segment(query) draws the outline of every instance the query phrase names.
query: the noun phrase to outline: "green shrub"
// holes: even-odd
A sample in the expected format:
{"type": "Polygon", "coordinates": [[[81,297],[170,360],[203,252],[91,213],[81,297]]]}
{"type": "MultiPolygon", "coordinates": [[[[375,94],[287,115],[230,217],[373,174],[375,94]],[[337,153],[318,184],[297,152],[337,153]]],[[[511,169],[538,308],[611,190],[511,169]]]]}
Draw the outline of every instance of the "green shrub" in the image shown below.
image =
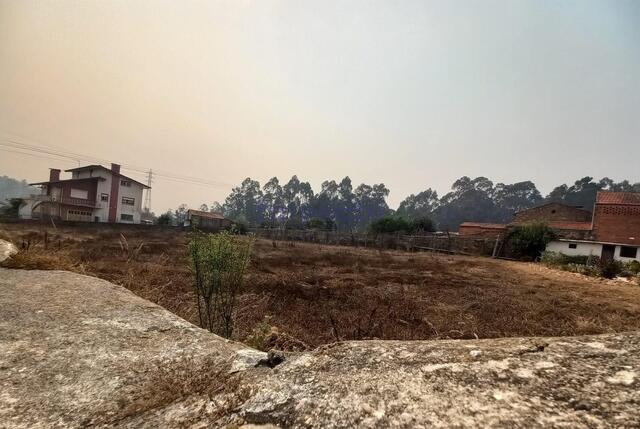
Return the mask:
{"type": "Polygon", "coordinates": [[[255,326],[252,331],[245,340],[246,344],[255,349],[265,351],[265,345],[270,337],[272,333],[273,328],[271,324],[271,316],[265,316],[264,319],[255,326]]]}
{"type": "Polygon", "coordinates": [[[522,225],[518,225],[510,231],[508,238],[510,245],[515,257],[526,260],[534,260],[541,256],[548,243],[555,238],[555,234],[551,228],[544,223],[537,222],[522,225]]]}
{"type": "Polygon", "coordinates": [[[574,265],[595,266],[599,265],[600,259],[598,256],[592,255],[566,255],[562,253],[549,251],[543,251],[539,260],[546,265],[551,266],[558,267],[571,264],[574,265]]]}
{"type": "Polygon", "coordinates": [[[234,234],[244,235],[247,234],[248,230],[248,226],[246,222],[240,221],[234,221],[234,222],[231,227],[230,232],[234,234]]]}
{"type": "Polygon", "coordinates": [[[620,274],[631,277],[632,276],[636,276],[640,274],[640,261],[633,260],[633,261],[626,262],[622,263],[622,273],[620,274]]]}
{"type": "Polygon", "coordinates": [[[327,223],[325,220],[318,218],[311,218],[307,223],[307,227],[310,229],[314,229],[321,230],[330,229],[327,227],[327,223]]]}
{"type": "Polygon", "coordinates": [[[601,261],[600,266],[600,275],[605,278],[610,279],[614,278],[622,273],[623,266],[621,262],[614,260],[608,261],[601,261]]]}
{"type": "Polygon", "coordinates": [[[198,313],[201,326],[213,332],[226,338],[230,338],[233,331],[233,315],[237,298],[243,284],[243,276],[249,261],[254,237],[244,238],[234,236],[228,232],[223,232],[216,234],[205,234],[196,230],[190,237],[189,250],[197,300],[198,313]]]}
{"type": "Polygon", "coordinates": [[[375,233],[383,234],[398,233],[398,232],[408,234],[419,232],[429,232],[434,230],[432,220],[427,217],[423,217],[412,220],[409,220],[400,216],[387,216],[372,222],[369,226],[369,231],[375,233]]]}

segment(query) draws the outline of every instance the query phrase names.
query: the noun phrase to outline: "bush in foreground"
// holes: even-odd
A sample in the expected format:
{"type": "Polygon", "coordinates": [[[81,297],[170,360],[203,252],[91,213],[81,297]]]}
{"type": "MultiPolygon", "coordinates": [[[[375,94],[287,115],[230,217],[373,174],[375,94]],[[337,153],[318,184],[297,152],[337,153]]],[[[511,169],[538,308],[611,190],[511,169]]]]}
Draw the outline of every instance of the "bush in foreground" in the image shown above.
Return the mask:
{"type": "Polygon", "coordinates": [[[189,249],[196,293],[198,313],[201,326],[206,328],[210,331],[229,339],[233,331],[233,315],[237,299],[243,284],[243,276],[248,265],[253,244],[253,237],[248,238],[235,236],[226,231],[216,234],[205,234],[197,231],[192,234],[189,244],[189,249]]]}

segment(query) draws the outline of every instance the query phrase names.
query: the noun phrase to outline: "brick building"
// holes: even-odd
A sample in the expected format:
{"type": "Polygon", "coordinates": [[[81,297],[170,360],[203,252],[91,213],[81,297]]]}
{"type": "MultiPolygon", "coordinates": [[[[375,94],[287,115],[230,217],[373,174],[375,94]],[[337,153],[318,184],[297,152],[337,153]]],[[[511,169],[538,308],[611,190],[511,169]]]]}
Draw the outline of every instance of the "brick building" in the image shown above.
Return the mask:
{"type": "Polygon", "coordinates": [[[507,229],[507,224],[488,223],[470,222],[463,222],[459,227],[458,232],[460,236],[464,236],[478,238],[496,238],[503,235],[507,229]]]}
{"type": "Polygon", "coordinates": [[[606,260],[640,260],[640,193],[602,191],[597,194],[593,212],[559,203],[548,203],[515,213],[513,222],[506,224],[465,222],[460,225],[459,234],[463,236],[482,238],[495,238],[504,237],[512,226],[534,222],[544,222],[554,229],[559,238],[547,244],[547,250],[558,252],[568,255],[591,255],[598,256],[606,260]]]}
{"type": "Polygon", "coordinates": [[[592,219],[592,214],[590,211],[556,202],[552,202],[524,210],[515,213],[512,224],[521,224],[536,221],[541,221],[549,223],[558,223],[558,225],[580,222],[585,222],[590,224],[592,219]]]}
{"type": "Polygon", "coordinates": [[[580,240],[565,236],[548,244],[547,250],[554,251],[570,255],[595,255],[607,260],[615,259],[624,261],[631,260],[640,260],[640,193],[614,192],[602,191],[597,194],[591,229],[586,239],[580,240]]]}

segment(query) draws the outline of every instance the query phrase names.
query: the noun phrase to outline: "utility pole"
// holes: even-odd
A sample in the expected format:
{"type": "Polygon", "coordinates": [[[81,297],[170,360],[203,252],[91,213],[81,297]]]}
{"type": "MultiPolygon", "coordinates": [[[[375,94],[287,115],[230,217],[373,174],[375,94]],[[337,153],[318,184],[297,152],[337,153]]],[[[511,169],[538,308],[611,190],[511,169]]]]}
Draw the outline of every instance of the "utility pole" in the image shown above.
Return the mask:
{"type": "Polygon", "coordinates": [[[151,169],[150,169],[147,174],[147,186],[149,187],[146,191],[144,206],[144,209],[149,212],[151,212],[151,185],[153,181],[153,173],[151,169]]]}

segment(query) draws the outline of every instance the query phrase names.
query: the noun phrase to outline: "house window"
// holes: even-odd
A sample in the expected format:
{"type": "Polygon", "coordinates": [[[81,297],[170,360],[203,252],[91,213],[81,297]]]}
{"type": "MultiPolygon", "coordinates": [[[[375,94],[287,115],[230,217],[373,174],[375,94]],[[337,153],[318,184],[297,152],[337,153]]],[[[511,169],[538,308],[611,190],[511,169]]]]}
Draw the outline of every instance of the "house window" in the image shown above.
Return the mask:
{"type": "Polygon", "coordinates": [[[131,185],[131,181],[127,180],[121,180],[121,186],[126,187],[130,187],[131,185]]]}
{"type": "Polygon", "coordinates": [[[109,195],[105,193],[102,193],[101,196],[101,201],[106,202],[108,202],[109,198],[109,195]]]}
{"type": "Polygon", "coordinates": [[[126,197],[122,197],[122,201],[121,199],[123,205],[129,205],[134,206],[135,204],[135,200],[134,198],[126,197]]]}
{"type": "Polygon", "coordinates": [[[129,214],[121,214],[121,220],[126,221],[133,221],[133,215],[129,214]]]}
{"type": "Polygon", "coordinates": [[[577,243],[569,243],[568,247],[571,249],[577,249],[577,243]]]}
{"type": "Polygon", "coordinates": [[[84,199],[88,199],[88,191],[85,190],[75,189],[72,188],[70,191],[70,196],[71,198],[84,199]]]}
{"type": "Polygon", "coordinates": [[[621,246],[620,255],[620,257],[631,258],[636,258],[637,256],[637,252],[638,248],[636,247],[625,246],[621,246]]]}

